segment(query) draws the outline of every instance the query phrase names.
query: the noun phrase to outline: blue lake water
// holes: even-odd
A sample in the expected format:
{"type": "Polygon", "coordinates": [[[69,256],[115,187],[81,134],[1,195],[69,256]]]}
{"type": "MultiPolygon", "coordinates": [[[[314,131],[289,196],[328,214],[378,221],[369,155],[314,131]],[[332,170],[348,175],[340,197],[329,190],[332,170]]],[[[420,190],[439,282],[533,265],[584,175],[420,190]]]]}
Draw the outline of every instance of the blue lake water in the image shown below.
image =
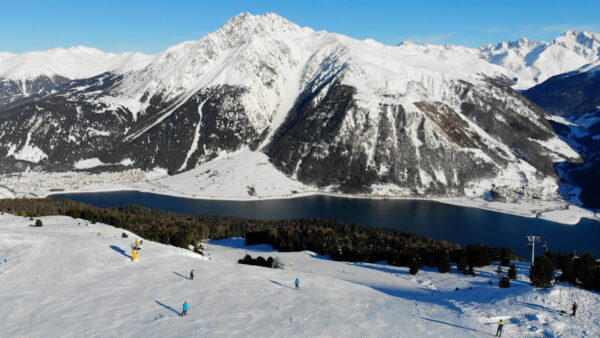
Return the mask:
{"type": "MultiPolygon", "coordinates": [[[[133,191],[66,194],[58,194],[51,196],[68,198],[101,207],[118,206],[133,204],[180,213],[205,214],[213,214],[255,219],[319,218],[324,219],[336,219],[346,222],[393,229],[419,234],[433,238],[457,242],[463,245],[475,243],[484,243],[491,246],[511,246],[519,256],[530,257],[531,253],[527,246],[526,235],[539,235],[552,251],[571,252],[576,249],[578,253],[589,251],[600,257],[600,222],[594,220],[584,219],[576,225],[566,225],[539,219],[522,217],[478,209],[449,205],[432,201],[414,200],[387,200],[359,199],[325,196],[314,196],[286,199],[253,201],[199,200],[133,191]]],[[[541,244],[535,254],[542,255],[541,244]]]]}

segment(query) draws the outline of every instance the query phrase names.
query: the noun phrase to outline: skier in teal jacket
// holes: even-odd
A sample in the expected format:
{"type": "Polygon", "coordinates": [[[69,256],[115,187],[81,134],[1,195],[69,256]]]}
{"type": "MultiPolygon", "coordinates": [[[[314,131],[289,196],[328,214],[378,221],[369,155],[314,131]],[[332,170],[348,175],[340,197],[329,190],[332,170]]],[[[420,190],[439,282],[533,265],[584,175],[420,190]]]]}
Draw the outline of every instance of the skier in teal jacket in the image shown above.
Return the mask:
{"type": "Polygon", "coordinates": [[[183,310],[181,314],[181,316],[185,316],[186,315],[189,308],[189,306],[186,300],[183,304],[183,310]]]}
{"type": "Polygon", "coordinates": [[[295,286],[296,290],[299,290],[299,287],[300,281],[297,277],[295,281],[295,286]]]}

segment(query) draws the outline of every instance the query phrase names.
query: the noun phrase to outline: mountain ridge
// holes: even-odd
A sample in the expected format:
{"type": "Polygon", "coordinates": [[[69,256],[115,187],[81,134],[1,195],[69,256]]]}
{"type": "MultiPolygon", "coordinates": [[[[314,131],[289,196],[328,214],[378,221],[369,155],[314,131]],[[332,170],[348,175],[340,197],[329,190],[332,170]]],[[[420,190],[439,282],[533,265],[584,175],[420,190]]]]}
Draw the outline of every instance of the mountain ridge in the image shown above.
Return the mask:
{"type": "Polygon", "coordinates": [[[591,208],[600,209],[600,201],[599,197],[600,187],[595,177],[600,170],[600,148],[597,143],[600,138],[600,61],[586,65],[577,70],[552,77],[540,84],[524,92],[524,95],[559,118],[552,122],[558,135],[580,153],[584,159],[584,163],[562,163],[558,167],[565,183],[562,189],[570,198],[591,208]]]}
{"type": "Polygon", "coordinates": [[[600,34],[582,31],[570,30],[550,42],[534,42],[524,38],[510,42],[500,42],[496,44],[487,44],[479,48],[481,57],[492,63],[500,65],[515,73],[516,84],[515,89],[528,89],[540,83],[553,76],[575,70],[589,63],[600,60],[600,34]]]}
{"type": "Polygon", "coordinates": [[[375,184],[390,184],[397,187],[393,193],[403,196],[480,194],[496,185],[510,199],[521,195],[553,197],[559,181],[552,163],[579,159],[578,155],[556,136],[547,120],[547,114],[511,88],[512,83],[504,68],[481,59],[477,53],[463,47],[407,44],[395,47],[298,26],[275,14],[260,16],[242,14],[231,19],[218,30],[197,41],[185,42],[152,56],[144,67],[119,69],[86,79],[70,81],[57,93],[6,111],[0,116],[0,154],[6,171],[41,170],[73,170],[75,163],[95,158],[101,163],[116,163],[104,170],[124,169],[131,166],[145,170],[165,167],[171,175],[186,171],[222,155],[248,147],[266,153],[274,165],[289,176],[318,188],[348,192],[368,192],[375,184]]]}
{"type": "MultiPolygon", "coordinates": [[[[477,48],[472,48],[449,44],[443,46],[448,49],[459,49],[466,54],[479,53],[481,58],[491,63],[499,65],[506,69],[508,78],[517,79],[515,89],[526,89],[552,76],[577,69],[587,63],[600,59],[600,34],[570,29],[550,42],[541,41],[537,42],[531,41],[524,37],[519,40],[485,44],[477,48]]],[[[49,77],[60,76],[71,80],[98,75],[102,72],[122,68],[129,69],[142,68],[149,59],[156,55],[146,55],[135,52],[128,52],[117,54],[104,52],[92,47],[77,46],[66,49],[61,47],[45,51],[35,51],[19,54],[0,52],[0,79],[18,80],[31,79],[41,76],[49,77]],[[45,65],[40,58],[51,59],[56,53],[82,55],[87,54],[92,60],[85,65],[75,63],[75,67],[63,67],[54,62],[45,65]],[[101,59],[105,66],[101,67],[93,64],[93,57],[101,59]],[[19,61],[13,59],[26,59],[21,61],[28,63],[34,67],[19,67],[19,61]]],[[[282,33],[292,33],[299,30],[315,33],[310,27],[302,27],[274,13],[268,13],[264,15],[253,15],[249,13],[242,13],[229,20],[220,28],[211,34],[231,35],[228,40],[232,45],[246,33],[245,39],[274,32],[266,27],[269,23],[282,33]]],[[[177,48],[181,45],[193,44],[207,37],[196,40],[187,41],[158,53],[161,54],[177,48]]],[[[386,46],[369,38],[361,41],[382,46],[386,46]]],[[[401,46],[414,43],[406,41],[396,46],[401,46]]],[[[320,33],[344,36],[339,34],[320,31],[320,33]]],[[[419,46],[439,46],[429,44],[419,46]]],[[[62,62],[70,65],[74,62],[62,62]]]]}

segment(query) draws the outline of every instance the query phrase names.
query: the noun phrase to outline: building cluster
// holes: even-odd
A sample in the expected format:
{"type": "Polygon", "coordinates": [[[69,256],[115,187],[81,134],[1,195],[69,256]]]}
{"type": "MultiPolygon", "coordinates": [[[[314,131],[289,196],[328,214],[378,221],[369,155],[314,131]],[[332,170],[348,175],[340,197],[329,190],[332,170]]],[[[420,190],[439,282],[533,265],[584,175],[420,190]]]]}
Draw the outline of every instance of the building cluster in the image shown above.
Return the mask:
{"type": "Polygon", "coordinates": [[[88,186],[97,189],[104,185],[113,187],[116,186],[131,187],[132,185],[146,181],[146,175],[142,170],[138,169],[126,170],[128,171],[95,173],[81,172],[57,173],[18,173],[6,175],[0,175],[0,186],[4,186],[14,194],[14,197],[34,197],[44,196],[50,193],[56,193],[64,191],[86,191],[88,186]]]}

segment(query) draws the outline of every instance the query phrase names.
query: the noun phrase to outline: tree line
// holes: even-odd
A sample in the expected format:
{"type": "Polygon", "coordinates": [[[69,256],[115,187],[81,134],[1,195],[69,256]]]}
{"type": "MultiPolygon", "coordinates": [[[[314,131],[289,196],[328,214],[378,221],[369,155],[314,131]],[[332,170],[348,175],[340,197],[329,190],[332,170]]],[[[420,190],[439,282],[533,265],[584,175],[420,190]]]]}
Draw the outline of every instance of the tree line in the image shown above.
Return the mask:
{"type": "MultiPolygon", "coordinates": [[[[411,273],[416,274],[421,266],[437,267],[440,272],[448,272],[452,263],[456,263],[458,270],[466,274],[475,274],[473,268],[490,265],[492,261],[499,261],[502,266],[508,266],[511,260],[517,259],[510,247],[492,247],[482,244],[472,244],[464,247],[459,244],[395,230],[344,223],[336,220],[310,219],[266,220],[252,220],[226,216],[195,214],[182,214],[132,205],[119,207],[101,208],[67,199],[46,198],[42,199],[0,199],[0,211],[28,217],[35,217],[51,215],[63,215],[86,220],[93,223],[100,222],[131,231],[146,239],[185,248],[194,247],[200,250],[202,240],[245,237],[247,245],[260,244],[269,244],[279,251],[294,251],[309,250],[321,255],[329,255],[333,260],[374,262],[386,260],[392,265],[409,267],[411,273]]],[[[593,254],[584,252],[580,257],[559,253],[548,253],[536,260],[530,275],[533,286],[548,287],[552,282],[557,269],[562,271],[558,281],[567,281],[588,289],[600,290],[600,269],[593,254]]]]}
{"type": "Polygon", "coordinates": [[[600,268],[593,253],[587,252],[580,255],[548,252],[543,256],[537,257],[531,270],[530,277],[533,286],[548,288],[555,282],[569,282],[587,289],[600,291],[600,268]],[[557,270],[560,270],[560,275],[556,277],[557,270]]]}

